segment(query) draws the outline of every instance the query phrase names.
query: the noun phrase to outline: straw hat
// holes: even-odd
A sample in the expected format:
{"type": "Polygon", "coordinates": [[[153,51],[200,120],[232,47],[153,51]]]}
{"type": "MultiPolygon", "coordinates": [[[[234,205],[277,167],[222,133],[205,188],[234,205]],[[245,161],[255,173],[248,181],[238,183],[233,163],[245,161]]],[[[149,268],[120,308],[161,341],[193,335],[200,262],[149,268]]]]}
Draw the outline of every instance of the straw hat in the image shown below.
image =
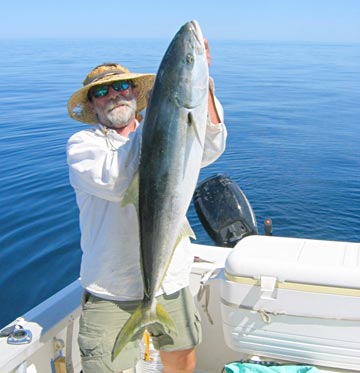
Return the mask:
{"type": "Polygon", "coordinates": [[[147,97],[148,93],[152,88],[155,78],[155,74],[148,74],[132,73],[126,68],[118,64],[107,63],[95,67],[85,78],[83,82],[83,87],[74,93],[70,98],[68,102],[68,110],[70,117],[81,122],[89,124],[97,124],[98,120],[88,100],[88,92],[93,86],[111,83],[112,82],[122,80],[132,80],[136,86],[138,94],[137,99],[137,113],[141,112],[147,105],[147,97]]]}

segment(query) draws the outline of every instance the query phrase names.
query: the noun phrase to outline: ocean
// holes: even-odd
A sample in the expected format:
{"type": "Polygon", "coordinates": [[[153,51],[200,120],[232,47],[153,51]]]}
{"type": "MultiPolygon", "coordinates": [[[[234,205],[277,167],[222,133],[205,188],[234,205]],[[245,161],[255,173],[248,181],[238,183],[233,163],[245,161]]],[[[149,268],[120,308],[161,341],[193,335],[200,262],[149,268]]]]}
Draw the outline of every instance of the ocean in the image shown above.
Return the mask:
{"type": "MultiPolygon", "coordinates": [[[[227,148],[221,158],[201,172],[200,180],[218,173],[225,173],[237,182],[248,198],[256,216],[260,234],[264,234],[263,223],[266,218],[272,218],[274,235],[315,239],[360,242],[360,44],[251,42],[210,40],[212,60],[211,73],[215,80],[217,96],[223,104],[228,132],[227,148]]],[[[79,243],[78,212],[73,191],[69,185],[65,151],[66,143],[70,135],[87,126],[68,118],[66,106],[69,96],[78,89],[88,71],[102,62],[119,62],[136,72],[156,72],[162,57],[170,40],[64,40],[58,39],[4,40],[0,41],[0,155],[1,175],[0,204],[0,327],[5,325],[77,278],[81,254],[79,243]]],[[[198,243],[212,244],[191,205],[188,216],[196,234],[198,243]]]]}

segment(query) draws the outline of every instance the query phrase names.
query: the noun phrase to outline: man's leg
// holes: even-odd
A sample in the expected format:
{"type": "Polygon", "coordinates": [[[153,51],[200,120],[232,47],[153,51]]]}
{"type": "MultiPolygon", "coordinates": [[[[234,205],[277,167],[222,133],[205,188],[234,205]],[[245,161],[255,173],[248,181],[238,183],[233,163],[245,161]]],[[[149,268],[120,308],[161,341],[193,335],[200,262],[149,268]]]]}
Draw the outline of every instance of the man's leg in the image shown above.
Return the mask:
{"type": "Polygon", "coordinates": [[[138,340],[129,342],[124,349],[114,361],[111,361],[111,353],[117,333],[128,319],[136,307],[141,302],[113,302],[95,297],[86,292],[83,297],[82,308],[82,314],[80,318],[80,328],[78,338],[83,371],[85,373],[106,373],[119,372],[128,373],[129,368],[135,367],[137,360],[140,359],[140,348],[138,340]]]}
{"type": "Polygon", "coordinates": [[[169,352],[165,351],[160,351],[160,356],[162,361],[163,367],[163,373],[193,373],[196,365],[196,357],[195,348],[185,349],[187,350],[169,352]]]}
{"type": "Polygon", "coordinates": [[[185,288],[174,294],[160,296],[158,300],[172,318],[177,328],[176,333],[169,331],[165,332],[163,328],[156,324],[151,325],[148,329],[152,337],[152,341],[155,348],[159,351],[163,366],[163,373],[191,373],[195,370],[196,360],[195,346],[201,342],[201,321],[189,288],[185,288]]]}

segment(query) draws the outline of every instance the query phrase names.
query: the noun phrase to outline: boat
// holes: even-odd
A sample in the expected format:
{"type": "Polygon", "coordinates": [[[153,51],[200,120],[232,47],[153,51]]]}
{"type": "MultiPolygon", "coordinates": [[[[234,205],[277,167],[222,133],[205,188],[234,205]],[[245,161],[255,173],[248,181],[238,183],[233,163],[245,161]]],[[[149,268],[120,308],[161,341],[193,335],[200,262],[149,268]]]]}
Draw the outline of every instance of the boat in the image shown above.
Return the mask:
{"type": "MultiPolygon", "coordinates": [[[[224,367],[233,364],[243,364],[273,366],[312,366],[322,373],[354,373],[360,370],[360,243],[342,242],[272,236],[271,219],[265,221],[265,235],[258,235],[256,220],[250,205],[241,189],[227,175],[217,175],[202,182],[194,193],[194,203],[200,219],[204,227],[214,241],[215,245],[192,244],[194,257],[191,273],[191,290],[201,316],[203,333],[202,343],[197,348],[197,362],[196,373],[218,373],[228,371],[224,367]]],[[[0,373],[81,373],[81,366],[77,337],[81,308],[80,303],[82,292],[80,280],[76,280],[4,328],[0,332],[0,373]]],[[[141,345],[144,351],[144,359],[125,373],[161,372],[161,363],[158,353],[152,349],[151,339],[148,345],[141,339],[141,345]]]]}

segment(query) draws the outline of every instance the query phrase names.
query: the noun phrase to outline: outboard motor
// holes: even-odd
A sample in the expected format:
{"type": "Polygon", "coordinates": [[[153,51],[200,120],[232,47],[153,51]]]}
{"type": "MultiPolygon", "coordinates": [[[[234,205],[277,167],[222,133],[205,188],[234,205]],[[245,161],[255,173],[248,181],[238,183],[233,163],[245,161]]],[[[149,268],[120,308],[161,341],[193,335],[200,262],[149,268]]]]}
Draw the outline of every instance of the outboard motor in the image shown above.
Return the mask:
{"type": "Polygon", "coordinates": [[[234,247],[238,241],[247,236],[258,234],[257,222],[251,206],[244,193],[236,183],[228,176],[223,174],[219,174],[208,178],[201,182],[195,190],[193,199],[196,212],[204,228],[216,245],[226,247],[234,247]]]}

